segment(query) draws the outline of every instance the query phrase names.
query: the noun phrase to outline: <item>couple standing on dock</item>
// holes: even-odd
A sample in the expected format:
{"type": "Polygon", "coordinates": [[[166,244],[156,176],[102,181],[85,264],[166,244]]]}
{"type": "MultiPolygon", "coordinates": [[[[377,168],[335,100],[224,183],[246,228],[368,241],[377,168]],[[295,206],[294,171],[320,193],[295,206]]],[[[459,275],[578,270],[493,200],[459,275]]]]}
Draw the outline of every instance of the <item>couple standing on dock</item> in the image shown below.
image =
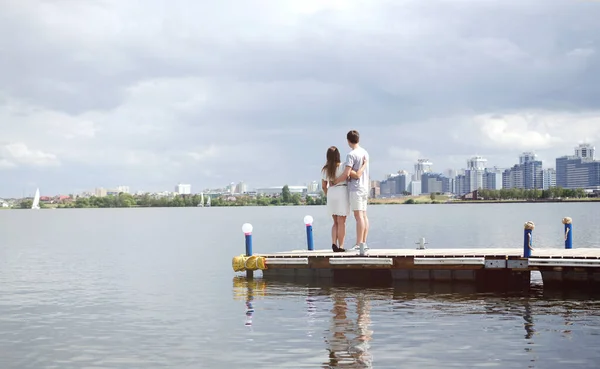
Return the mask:
{"type": "Polygon", "coordinates": [[[356,245],[347,251],[367,250],[366,240],[369,227],[367,215],[367,206],[369,190],[369,153],[359,145],[359,133],[355,130],[350,130],[346,137],[351,150],[346,156],[345,162],[341,163],[340,153],[337,147],[331,146],[327,151],[326,157],[327,161],[322,170],[322,187],[327,199],[328,212],[333,217],[332,236],[332,251],[337,252],[345,252],[344,243],[346,231],[346,217],[352,209],[356,222],[356,245]]]}

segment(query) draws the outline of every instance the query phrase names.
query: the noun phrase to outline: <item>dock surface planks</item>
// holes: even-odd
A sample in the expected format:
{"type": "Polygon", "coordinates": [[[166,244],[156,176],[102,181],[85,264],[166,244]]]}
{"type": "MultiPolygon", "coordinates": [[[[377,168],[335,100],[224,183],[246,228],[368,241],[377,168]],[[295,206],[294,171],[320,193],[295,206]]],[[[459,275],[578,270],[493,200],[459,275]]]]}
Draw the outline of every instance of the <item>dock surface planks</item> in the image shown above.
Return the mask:
{"type": "MultiPolygon", "coordinates": [[[[523,248],[482,248],[480,249],[427,249],[423,250],[413,249],[369,249],[363,257],[472,257],[501,257],[520,258],[523,254],[523,248]]],[[[530,259],[541,258],[573,258],[600,259],[600,248],[581,248],[569,249],[551,248],[539,249],[535,248],[531,255],[530,259]]],[[[359,251],[335,253],[329,250],[316,250],[312,251],[304,250],[294,250],[274,253],[256,253],[256,255],[270,258],[285,257],[344,257],[359,256],[359,251]]]]}
{"type": "Polygon", "coordinates": [[[590,288],[597,291],[600,286],[600,248],[577,248],[573,249],[553,248],[534,248],[529,258],[523,257],[523,248],[454,248],[450,249],[369,249],[363,256],[357,251],[336,253],[329,250],[297,250],[269,253],[258,253],[254,256],[264,257],[266,267],[263,271],[263,276],[278,278],[304,278],[331,279],[343,282],[361,283],[379,280],[404,283],[417,281],[469,283],[474,283],[480,290],[522,290],[530,287],[531,271],[539,271],[542,276],[544,287],[568,289],[575,288],[590,288]]]}

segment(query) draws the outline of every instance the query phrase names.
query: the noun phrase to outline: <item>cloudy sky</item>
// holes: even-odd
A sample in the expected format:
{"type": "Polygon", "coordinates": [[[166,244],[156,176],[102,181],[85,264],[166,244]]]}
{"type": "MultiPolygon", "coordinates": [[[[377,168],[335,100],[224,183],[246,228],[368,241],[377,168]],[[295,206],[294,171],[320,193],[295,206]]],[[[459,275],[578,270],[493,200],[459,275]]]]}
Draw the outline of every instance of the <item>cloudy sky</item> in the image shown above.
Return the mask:
{"type": "Polygon", "coordinates": [[[0,197],[31,195],[38,186],[43,194],[69,193],[128,184],[132,190],[172,190],[177,183],[191,183],[193,192],[244,180],[251,187],[303,183],[318,179],[328,145],[335,145],[347,153],[345,134],[350,128],[361,131],[363,146],[370,151],[372,177],[378,179],[404,168],[411,171],[417,158],[430,158],[436,171],[464,167],[469,156],[483,155],[491,166],[512,166],[522,151],[533,150],[552,168],[556,156],[573,153],[573,147],[581,142],[600,143],[600,2],[580,0],[363,0],[143,0],[0,0],[0,197]]]}

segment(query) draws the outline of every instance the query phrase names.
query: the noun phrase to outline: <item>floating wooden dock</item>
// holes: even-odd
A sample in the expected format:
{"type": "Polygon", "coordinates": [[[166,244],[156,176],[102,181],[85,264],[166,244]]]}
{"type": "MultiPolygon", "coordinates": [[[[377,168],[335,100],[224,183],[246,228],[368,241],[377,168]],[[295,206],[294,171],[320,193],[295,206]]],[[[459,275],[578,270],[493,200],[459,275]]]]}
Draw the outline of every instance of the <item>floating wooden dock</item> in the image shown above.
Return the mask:
{"type": "Polygon", "coordinates": [[[246,240],[246,254],[234,257],[232,263],[234,271],[245,271],[250,278],[256,270],[262,270],[264,278],[286,277],[335,280],[345,282],[372,284],[382,282],[432,281],[437,282],[472,282],[483,289],[519,289],[528,288],[531,282],[531,271],[541,272],[544,287],[600,289],[600,248],[573,248],[572,218],[566,217],[562,219],[565,232],[565,248],[533,248],[532,233],[535,226],[530,220],[524,224],[523,248],[465,249],[425,249],[423,238],[418,249],[369,249],[362,255],[358,251],[333,252],[329,250],[314,250],[312,231],[312,217],[306,215],[305,220],[307,235],[307,249],[284,252],[252,254],[252,226],[247,223],[242,227],[246,240]]]}
{"type": "Polygon", "coordinates": [[[358,251],[336,253],[326,250],[299,250],[284,252],[254,254],[256,258],[262,258],[264,263],[263,277],[325,278],[348,282],[397,281],[474,282],[491,289],[516,288],[529,286],[531,271],[540,271],[545,286],[561,286],[574,284],[580,287],[600,287],[600,248],[554,249],[535,249],[528,258],[524,258],[522,249],[508,249],[369,249],[362,257],[358,251]]]}

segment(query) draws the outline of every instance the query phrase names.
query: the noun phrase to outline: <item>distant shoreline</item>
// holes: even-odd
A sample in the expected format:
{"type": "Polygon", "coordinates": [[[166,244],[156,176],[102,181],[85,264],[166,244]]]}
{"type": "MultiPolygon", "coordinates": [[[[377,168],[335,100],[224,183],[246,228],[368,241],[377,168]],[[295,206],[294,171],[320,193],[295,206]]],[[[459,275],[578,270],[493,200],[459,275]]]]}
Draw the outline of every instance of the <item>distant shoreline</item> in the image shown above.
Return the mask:
{"type": "MultiPolygon", "coordinates": [[[[406,203],[407,199],[395,198],[393,199],[369,199],[368,204],[373,206],[388,205],[456,205],[479,204],[527,204],[558,203],[592,203],[596,202],[600,203],[600,198],[564,199],[525,200],[446,200],[442,201],[438,200],[428,200],[419,199],[411,203],[406,203]]],[[[215,205],[210,207],[222,208],[233,207],[283,207],[306,206],[326,206],[326,204],[315,204],[311,205],[301,204],[270,204],[266,205],[250,204],[234,204],[230,203],[226,205],[215,205]]],[[[127,207],[86,207],[82,209],[132,208],[166,208],[185,207],[192,208],[198,206],[142,206],[134,205],[127,207]]],[[[39,210],[50,209],[81,209],[77,207],[59,207],[58,204],[46,204],[39,210]]],[[[12,208],[0,208],[0,210],[30,210],[32,209],[12,208]]]]}
{"type": "Polygon", "coordinates": [[[435,200],[431,201],[420,201],[418,200],[413,203],[406,203],[407,200],[387,199],[375,199],[369,201],[369,205],[414,205],[437,204],[443,205],[476,204],[500,204],[523,203],[568,203],[591,202],[600,202],[600,198],[584,198],[580,199],[555,199],[533,200],[470,200],[438,201],[435,200]]]}

